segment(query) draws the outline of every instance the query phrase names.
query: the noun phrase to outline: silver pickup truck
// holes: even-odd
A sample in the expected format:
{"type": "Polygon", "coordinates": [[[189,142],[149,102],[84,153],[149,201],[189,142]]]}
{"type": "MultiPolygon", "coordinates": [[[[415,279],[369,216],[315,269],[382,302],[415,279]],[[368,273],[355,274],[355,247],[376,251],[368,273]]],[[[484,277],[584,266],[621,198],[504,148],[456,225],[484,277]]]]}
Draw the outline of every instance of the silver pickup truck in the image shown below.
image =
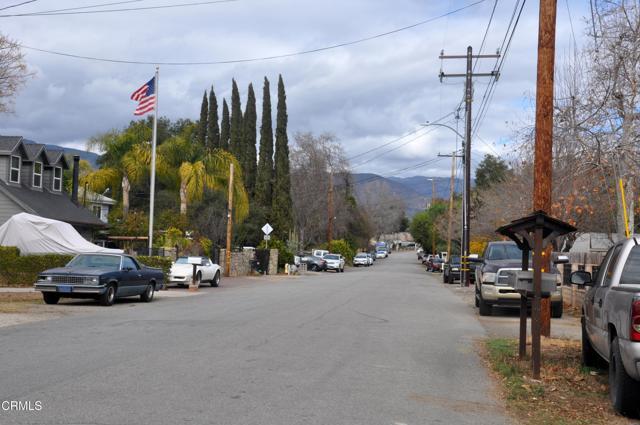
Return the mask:
{"type": "Polygon", "coordinates": [[[582,358],[585,366],[598,367],[604,359],[609,365],[610,399],[615,409],[621,413],[634,416],[640,413],[640,239],[631,238],[617,244],[609,250],[594,279],[588,272],[578,271],[571,274],[571,283],[588,287],[582,309],[582,358]]]}

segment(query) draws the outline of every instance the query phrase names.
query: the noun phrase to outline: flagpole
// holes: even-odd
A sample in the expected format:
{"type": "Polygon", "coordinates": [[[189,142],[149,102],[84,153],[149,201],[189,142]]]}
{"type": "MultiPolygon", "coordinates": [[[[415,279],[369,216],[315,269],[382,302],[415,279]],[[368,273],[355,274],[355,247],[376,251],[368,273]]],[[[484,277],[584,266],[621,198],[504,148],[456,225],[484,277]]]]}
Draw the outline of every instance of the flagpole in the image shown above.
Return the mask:
{"type": "Polygon", "coordinates": [[[155,80],[155,97],[156,95],[155,103],[153,124],[152,145],[151,168],[150,195],[149,224],[148,249],[148,255],[152,256],[153,238],[154,210],[155,194],[155,184],[156,162],[157,125],[159,98],[159,67],[156,67],[155,80]]]}

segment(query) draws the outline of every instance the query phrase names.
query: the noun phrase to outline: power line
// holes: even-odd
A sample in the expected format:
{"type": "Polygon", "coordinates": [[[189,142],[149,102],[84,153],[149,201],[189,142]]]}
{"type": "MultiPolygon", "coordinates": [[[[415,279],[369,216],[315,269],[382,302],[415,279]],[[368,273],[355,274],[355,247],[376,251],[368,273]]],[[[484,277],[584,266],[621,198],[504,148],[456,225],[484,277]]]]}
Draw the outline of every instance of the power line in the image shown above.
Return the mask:
{"type": "Polygon", "coordinates": [[[54,13],[56,12],[71,11],[94,8],[99,7],[110,6],[124,4],[136,3],[141,2],[146,0],[128,0],[126,1],[120,1],[116,2],[106,3],[76,7],[60,9],[57,9],[41,11],[25,13],[25,15],[38,14],[54,13]]]}
{"type": "MultiPolygon", "coordinates": [[[[19,46],[26,49],[70,58],[122,64],[145,65],[183,66],[215,65],[254,62],[285,58],[320,52],[353,45],[395,34],[407,30],[438,20],[470,8],[488,0],[478,0],[467,5],[448,12],[413,24],[359,39],[317,48],[284,54],[260,57],[229,60],[209,61],[204,61],[200,62],[194,61],[187,62],[169,61],[143,61],[123,59],[116,59],[82,55],[44,49],[20,44],[19,46]]],[[[221,0],[224,1],[237,1],[235,0],[221,0]]]]}
{"type": "MultiPolygon", "coordinates": [[[[164,9],[171,8],[188,7],[221,3],[235,2],[239,0],[214,0],[209,1],[175,4],[155,6],[150,6],[135,8],[130,8],[110,9],[86,11],[65,11],[61,12],[57,11],[49,12],[33,12],[18,14],[0,15],[0,18],[19,17],[47,16],[70,15],[104,13],[123,12],[146,10],[164,9]]],[[[87,6],[90,7],[99,7],[97,6],[87,6]]]]}
{"type": "Polygon", "coordinates": [[[37,1],[38,0],[27,0],[29,1],[24,1],[24,2],[0,8],[0,12],[2,10],[4,10],[17,7],[37,1]]]}
{"type": "MultiPolygon", "coordinates": [[[[479,49],[478,54],[479,55],[481,55],[490,29],[491,25],[496,9],[499,0],[495,0],[486,29],[479,49]]],[[[477,58],[473,68],[474,73],[480,58],[477,58]]]]}

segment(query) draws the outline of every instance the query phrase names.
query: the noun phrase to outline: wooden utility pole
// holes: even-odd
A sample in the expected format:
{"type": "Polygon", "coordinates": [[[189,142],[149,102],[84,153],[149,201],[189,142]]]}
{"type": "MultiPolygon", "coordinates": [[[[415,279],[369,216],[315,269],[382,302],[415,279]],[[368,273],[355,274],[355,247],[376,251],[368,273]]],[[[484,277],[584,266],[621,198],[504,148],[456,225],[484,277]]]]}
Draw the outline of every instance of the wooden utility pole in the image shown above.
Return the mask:
{"type": "Polygon", "coordinates": [[[333,225],[334,215],[333,194],[334,190],[333,181],[333,174],[332,169],[329,174],[328,202],[327,215],[328,213],[327,236],[327,243],[330,244],[332,240],[333,236],[333,225]]]}
{"type": "Polygon", "coordinates": [[[451,156],[452,158],[452,164],[450,185],[449,208],[448,226],[447,247],[447,257],[450,261],[452,255],[451,252],[452,230],[453,210],[454,201],[455,179],[456,157],[456,152],[454,151],[451,156]]]}
{"type": "MultiPolygon", "coordinates": [[[[540,0],[536,102],[535,145],[534,174],[534,194],[533,207],[534,211],[541,210],[549,214],[551,207],[552,179],[553,111],[555,39],[557,0],[540,0]]],[[[549,299],[541,300],[541,287],[542,269],[549,270],[550,256],[543,253],[542,246],[542,231],[536,231],[535,235],[533,264],[534,268],[534,297],[532,307],[532,366],[534,379],[539,379],[541,362],[541,346],[540,342],[542,330],[550,331],[550,304],[549,299]]],[[[547,336],[551,332],[544,332],[547,336]]]]}
{"type": "Polygon", "coordinates": [[[234,169],[233,162],[230,166],[230,172],[228,192],[228,216],[226,234],[226,242],[225,265],[225,276],[228,277],[230,276],[231,261],[231,245],[232,237],[233,215],[233,191],[234,169]]]}
{"type": "MultiPolygon", "coordinates": [[[[435,218],[434,214],[431,215],[434,217],[431,224],[432,248],[432,254],[436,256],[436,241],[435,222],[435,218]]],[[[434,204],[435,196],[435,178],[431,178],[432,185],[431,198],[430,209],[433,208],[434,204]]]]}
{"type": "Polygon", "coordinates": [[[466,59],[466,73],[462,74],[450,74],[440,73],[440,79],[447,77],[465,77],[465,131],[464,154],[463,162],[464,166],[463,207],[463,224],[461,256],[461,286],[469,286],[470,279],[468,258],[470,253],[469,251],[470,239],[470,212],[471,166],[472,108],[473,94],[473,78],[482,76],[498,78],[498,71],[493,71],[490,73],[473,73],[473,58],[499,58],[500,54],[490,55],[473,55],[472,47],[468,46],[466,55],[452,55],[446,56],[442,52],[439,59],[466,59]]]}

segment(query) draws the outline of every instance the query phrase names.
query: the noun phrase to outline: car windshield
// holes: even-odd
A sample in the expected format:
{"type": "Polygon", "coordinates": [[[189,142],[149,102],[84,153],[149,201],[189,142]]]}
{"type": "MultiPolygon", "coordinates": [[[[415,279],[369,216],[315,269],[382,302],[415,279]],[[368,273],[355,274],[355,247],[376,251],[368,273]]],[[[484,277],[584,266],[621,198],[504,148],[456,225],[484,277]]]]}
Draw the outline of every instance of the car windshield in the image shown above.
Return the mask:
{"type": "Polygon", "coordinates": [[[67,266],[72,268],[87,267],[109,269],[118,270],[120,266],[120,256],[91,254],[82,254],[77,256],[68,263],[67,266]]]}
{"type": "Polygon", "coordinates": [[[357,253],[356,258],[366,258],[367,256],[367,254],[358,254],[357,253]]]}
{"type": "Polygon", "coordinates": [[[175,264],[191,264],[188,261],[188,257],[179,257],[175,262],[175,264]]]}
{"type": "Polygon", "coordinates": [[[513,244],[497,244],[490,246],[487,257],[488,260],[522,260],[522,252],[517,245],[513,244]]]}
{"type": "Polygon", "coordinates": [[[452,263],[460,263],[460,257],[458,256],[453,256],[452,255],[450,263],[451,262],[452,263]]]}
{"type": "Polygon", "coordinates": [[[328,254],[324,256],[325,259],[334,260],[338,260],[340,256],[332,254],[328,254]]]}

